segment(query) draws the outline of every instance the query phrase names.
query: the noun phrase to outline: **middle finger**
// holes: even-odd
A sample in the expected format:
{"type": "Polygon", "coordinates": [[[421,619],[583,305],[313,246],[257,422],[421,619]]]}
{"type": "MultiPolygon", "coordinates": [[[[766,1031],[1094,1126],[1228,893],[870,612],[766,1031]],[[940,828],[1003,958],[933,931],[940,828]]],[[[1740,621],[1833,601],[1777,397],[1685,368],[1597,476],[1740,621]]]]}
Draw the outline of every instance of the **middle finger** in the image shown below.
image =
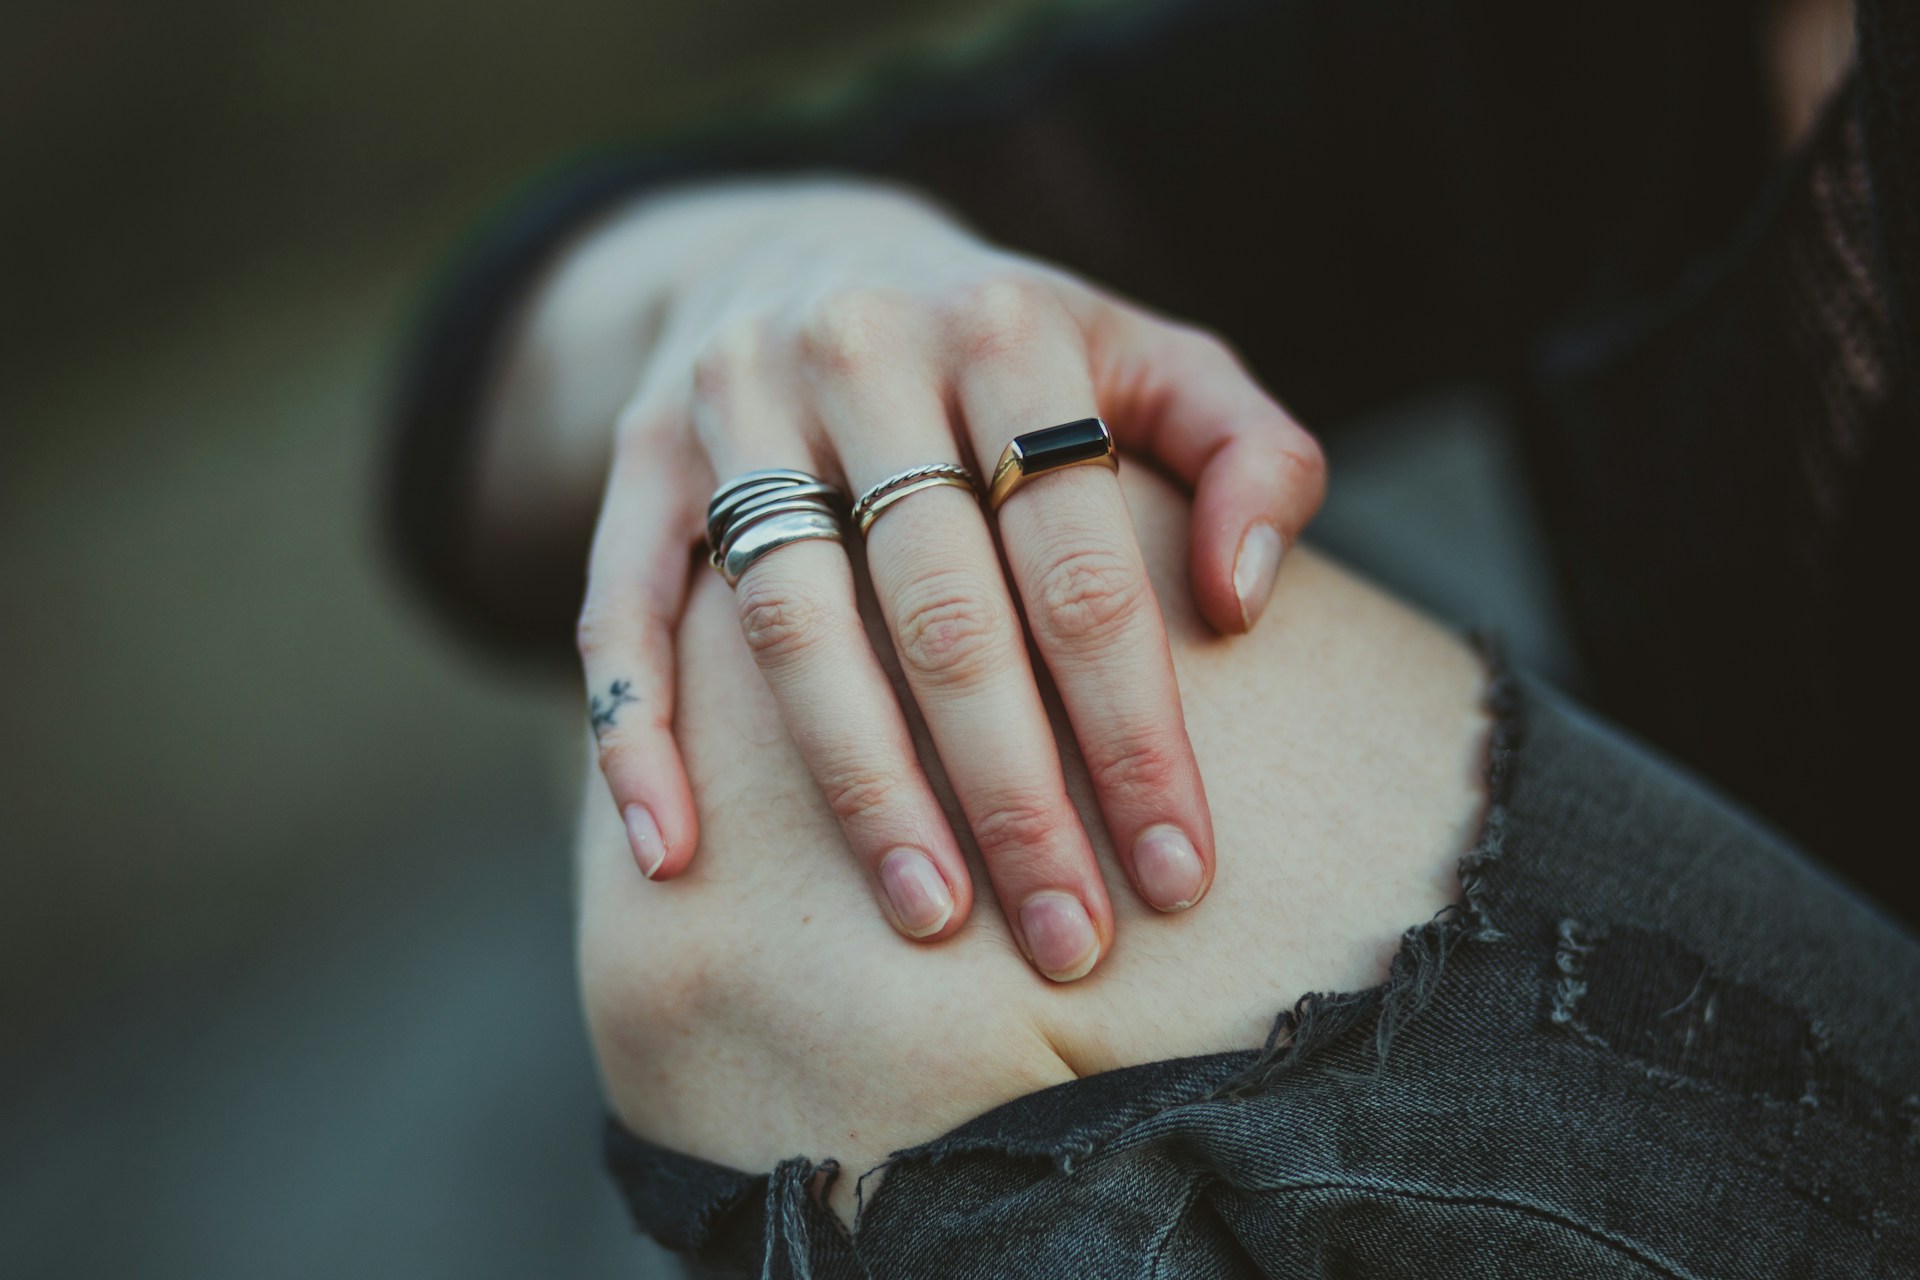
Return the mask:
{"type": "MultiPolygon", "coordinates": [[[[954,487],[933,487],[907,494],[876,517],[865,538],[869,573],[896,653],[1020,947],[1038,970],[1058,982],[1089,973],[1112,939],[1112,911],[1091,843],[1069,798],[1052,728],[1035,682],[1012,598],[976,497],[954,487]]],[[[818,413],[855,493],[917,467],[958,461],[959,450],[931,364],[890,348],[883,358],[846,358],[867,351],[815,360],[811,373],[818,413]]]]}

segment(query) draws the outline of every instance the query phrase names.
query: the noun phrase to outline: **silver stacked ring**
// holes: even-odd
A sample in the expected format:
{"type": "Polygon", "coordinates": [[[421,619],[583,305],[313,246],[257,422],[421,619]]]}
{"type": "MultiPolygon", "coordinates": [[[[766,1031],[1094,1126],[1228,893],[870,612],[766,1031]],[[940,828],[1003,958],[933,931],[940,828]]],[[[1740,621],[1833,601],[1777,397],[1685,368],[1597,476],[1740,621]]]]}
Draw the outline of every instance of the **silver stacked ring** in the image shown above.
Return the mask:
{"type": "Polygon", "coordinates": [[[794,542],[817,539],[844,542],[845,495],[840,489],[810,474],[796,470],[768,469],[751,471],[718,487],[708,504],[706,532],[710,563],[732,587],[751,565],[763,555],[794,542]]]}

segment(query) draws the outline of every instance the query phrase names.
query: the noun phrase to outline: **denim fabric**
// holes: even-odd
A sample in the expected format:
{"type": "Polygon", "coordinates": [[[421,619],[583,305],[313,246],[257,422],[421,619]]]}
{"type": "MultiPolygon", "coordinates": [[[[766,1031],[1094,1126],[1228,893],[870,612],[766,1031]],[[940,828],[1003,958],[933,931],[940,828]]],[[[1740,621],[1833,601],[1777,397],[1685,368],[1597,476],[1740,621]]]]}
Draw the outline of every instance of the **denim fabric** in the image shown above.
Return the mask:
{"type": "Polygon", "coordinates": [[[1502,681],[1488,826],[1463,866],[1463,902],[1407,935],[1386,985],[1365,992],[1309,996],[1282,1018],[1266,1048],[1140,1066],[1068,1083],[1007,1104],[932,1143],[896,1154],[849,1236],[809,1190],[838,1171],[800,1155],[757,1177],[663,1150],[609,1125],[607,1159],[642,1229],[690,1256],[698,1275],[1075,1277],[1916,1276],[1920,1262],[1920,944],[1825,877],[1790,846],[1664,762],[1537,686],[1502,681]]]}

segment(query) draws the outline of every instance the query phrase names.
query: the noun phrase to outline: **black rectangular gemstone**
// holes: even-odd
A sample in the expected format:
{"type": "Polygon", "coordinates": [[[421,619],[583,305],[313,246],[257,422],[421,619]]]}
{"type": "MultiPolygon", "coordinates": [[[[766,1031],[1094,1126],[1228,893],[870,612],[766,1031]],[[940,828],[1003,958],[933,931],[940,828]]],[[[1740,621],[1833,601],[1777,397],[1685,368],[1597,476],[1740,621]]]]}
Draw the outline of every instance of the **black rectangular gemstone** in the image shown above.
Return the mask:
{"type": "Polygon", "coordinates": [[[1015,443],[1022,460],[1021,471],[1028,476],[1060,467],[1105,457],[1108,451],[1108,436],[1100,418],[1088,418],[1017,436],[1015,443]]]}

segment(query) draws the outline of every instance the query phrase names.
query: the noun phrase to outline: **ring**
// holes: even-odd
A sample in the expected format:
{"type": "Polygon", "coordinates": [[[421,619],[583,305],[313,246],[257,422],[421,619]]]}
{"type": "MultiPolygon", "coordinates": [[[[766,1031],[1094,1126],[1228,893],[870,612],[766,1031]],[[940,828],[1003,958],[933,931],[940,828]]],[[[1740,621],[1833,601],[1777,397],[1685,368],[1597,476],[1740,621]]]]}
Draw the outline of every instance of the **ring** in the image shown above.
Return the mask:
{"type": "Polygon", "coordinates": [[[765,469],[749,472],[717,488],[708,505],[706,533],[710,562],[731,588],[754,562],[771,551],[795,542],[818,539],[844,542],[844,521],[841,514],[845,499],[841,490],[811,474],[795,470],[765,469]]]}
{"type": "Polygon", "coordinates": [[[1076,465],[1099,464],[1117,471],[1118,463],[1111,431],[1099,417],[1091,417],[1016,436],[1007,446],[995,468],[989,489],[989,509],[996,512],[1013,493],[1029,480],[1045,473],[1076,465]]]}
{"type": "Polygon", "coordinates": [[[895,503],[910,495],[931,487],[946,486],[960,487],[975,493],[975,479],[968,469],[958,464],[942,462],[915,467],[898,473],[879,482],[864,492],[852,507],[851,518],[863,539],[880,514],[895,503]]]}

